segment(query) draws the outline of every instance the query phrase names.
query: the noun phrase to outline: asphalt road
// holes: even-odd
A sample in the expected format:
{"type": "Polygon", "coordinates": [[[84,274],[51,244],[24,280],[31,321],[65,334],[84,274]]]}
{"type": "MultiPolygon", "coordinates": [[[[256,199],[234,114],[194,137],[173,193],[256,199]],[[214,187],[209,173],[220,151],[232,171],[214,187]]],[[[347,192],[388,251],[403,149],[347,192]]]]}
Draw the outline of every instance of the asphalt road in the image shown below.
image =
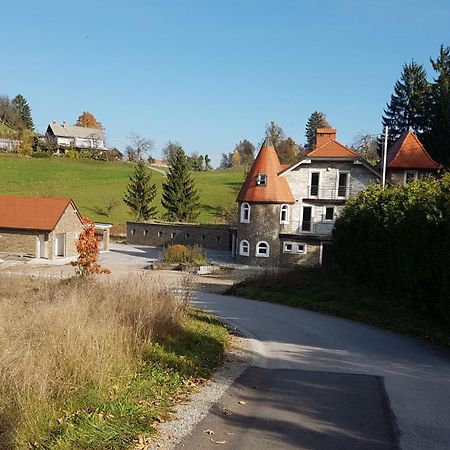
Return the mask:
{"type": "Polygon", "coordinates": [[[237,380],[192,433],[180,444],[180,448],[215,448],[250,449],[299,448],[312,449],[383,449],[400,447],[404,449],[450,449],[450,358],[448,353],[411,339],[367,325],[303,310],[261,302],[199,292],[196,302],[197,306],[216,314],[252,338],[252,367],[237,380]]]}

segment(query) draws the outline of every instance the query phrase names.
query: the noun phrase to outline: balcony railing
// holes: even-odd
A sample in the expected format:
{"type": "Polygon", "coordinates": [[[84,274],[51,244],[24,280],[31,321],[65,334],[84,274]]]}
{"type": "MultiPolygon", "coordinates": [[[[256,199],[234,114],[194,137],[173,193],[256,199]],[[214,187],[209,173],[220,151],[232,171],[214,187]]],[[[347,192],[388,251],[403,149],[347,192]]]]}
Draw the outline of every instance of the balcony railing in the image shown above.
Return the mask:
{"type": "Polygon", "coordinates": [[[322,188],[316,185],[309,185],[306,198],[321,199],[345,199],[349,198],[352,194],[352,186],[339,186],[336,188],[322,188]]]}
{"type": "Polygon", "coordinates": [[[281,227],[281,233],[300,235],[304,234],[307,235],[313,234],[318,235],[331,235],[334,224],[333,222],[322,222],[306,221],[301,222],[291,223],[281,227]]]}

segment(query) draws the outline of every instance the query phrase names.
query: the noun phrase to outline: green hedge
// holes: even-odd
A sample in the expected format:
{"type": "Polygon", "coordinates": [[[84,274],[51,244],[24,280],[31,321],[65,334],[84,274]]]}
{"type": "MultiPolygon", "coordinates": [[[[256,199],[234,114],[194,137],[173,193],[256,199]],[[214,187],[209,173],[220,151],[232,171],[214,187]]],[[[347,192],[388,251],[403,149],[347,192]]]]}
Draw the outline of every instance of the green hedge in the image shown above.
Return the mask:
{"type": "Polygon", "coordinates": [[[337,265],[350,279],[370,285],[373,289],[396,294],[394,298],[413,307],[425,310],[444,321],[450,321],[450,172],[439,179],[428,178],[403,186],[387,187],[384,191],[380,185],[371,185],[354,198],[348,201],[336,223],[333,233],[333,242],[337,265]]]}

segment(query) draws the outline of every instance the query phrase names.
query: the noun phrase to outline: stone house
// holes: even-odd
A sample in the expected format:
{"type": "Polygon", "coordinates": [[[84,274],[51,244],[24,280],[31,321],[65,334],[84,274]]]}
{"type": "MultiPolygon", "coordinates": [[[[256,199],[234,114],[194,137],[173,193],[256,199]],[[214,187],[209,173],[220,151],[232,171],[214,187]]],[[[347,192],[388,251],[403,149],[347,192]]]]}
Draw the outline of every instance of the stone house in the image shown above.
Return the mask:
{"type": "Polygon", "coordinates": [[[46,258],[50,260],[58,258],[79,256],[76,247],[76,241],[83,228],[81,217],[72,199],[62,198],[24,197],[12,196],[0,196],[0,252],[18,253],[38,258],[46,258]]]}
{"type": "MultiPolygon", "coordinates": [[[[392,184],[405,184],[428,175],[436,175],[442,167],[432,159],[414,132],[409,131],[402,134],[398,140],[389,148],[386,161],[386,180],[392,184]]],[[[381,164],[377,167],[381,170],[381,164]]]]}
{"type": "Polygon", "coordinates": [[[316,148],[297,163],[289,167],[281,166],[275,149],[267,138],[263,144],[245,181],[238,196],[238,216],[236,236],[236,258],[239,263],[263,266],[290,266],[294,264],[311,265],[319,265],[328,257],[329,245],[335,220],[347,200],[362,190],[370,183],[379,181],[381,175],[357,153],[336,141],[336,130],[328,128],[317,129],[317,141],[316,148]]]}

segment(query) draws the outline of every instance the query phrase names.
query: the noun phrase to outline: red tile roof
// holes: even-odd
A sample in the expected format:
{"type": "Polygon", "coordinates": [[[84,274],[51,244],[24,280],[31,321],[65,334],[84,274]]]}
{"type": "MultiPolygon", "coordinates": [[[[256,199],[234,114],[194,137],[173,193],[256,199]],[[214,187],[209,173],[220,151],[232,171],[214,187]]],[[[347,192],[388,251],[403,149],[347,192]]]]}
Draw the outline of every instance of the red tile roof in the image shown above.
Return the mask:
{"type": "Polygon", "coordinates": [[[427,152],[415,133],[409,131],[402,134],[398,140],[394,143],[388,151],[387,158],[387,168],[412,169],[431,169],[438,170],[441,166],[433,160],[427,152]]]}
{"type": "Polygon", "coordinates": [[[270,203],[294,203],[295,201],[286,179],[277,175],[283,169],[275,149],[267,138],[263,144],[254,162],[237,198],[237,202],[270,203]],[[259,174],[265,174],[267,177],[267,185],[257,185],[257,179],[259,174]]]}
{"type": "MultiPolygon", "coordinates": [[[[72,204],[76,211],[78,212],[72,200],[67,198],[22,197],[16,196],[0,196],[0,228],[13,229],[23,229],[49,231],[53,230],[68,206],[72,204]]],[[[80,220],[81,222],[81,218],[78,213],[80,220]]]]}
{"type": "Polygon", "coordinates": [[[362,156],[354,151],[349,149],[335,140],[329,140],[329,141],[310,152],[306,155],[307,157],[322,158],[342,158],[340,157],[349,158],[359,158],[362,156]]]}

